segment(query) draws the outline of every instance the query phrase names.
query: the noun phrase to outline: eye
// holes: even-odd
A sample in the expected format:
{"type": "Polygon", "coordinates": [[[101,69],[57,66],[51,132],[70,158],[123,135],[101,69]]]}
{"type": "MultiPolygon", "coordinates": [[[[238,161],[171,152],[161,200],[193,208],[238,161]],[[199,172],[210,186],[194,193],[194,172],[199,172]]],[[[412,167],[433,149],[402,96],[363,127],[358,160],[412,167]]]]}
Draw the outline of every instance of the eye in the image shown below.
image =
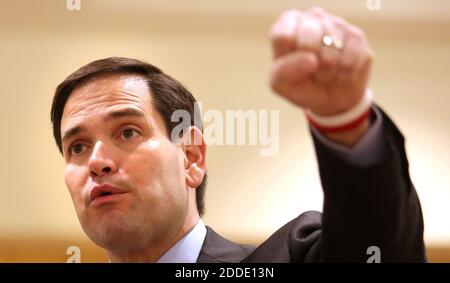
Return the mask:
{"type": "Polygon", "coordinates": [[[85,147],[82,143],[76,143],[70,147],[69,151],[71,155],[78,155],[82,153],[84,151],[85,147]]]}
{"type": "Polygon", "coordinates": [[[133,138],[140,133],[136,130],[132,128],[125,128],[121,133],[121,138],[126,139],[124,140],[129,140],[133,138]]]}

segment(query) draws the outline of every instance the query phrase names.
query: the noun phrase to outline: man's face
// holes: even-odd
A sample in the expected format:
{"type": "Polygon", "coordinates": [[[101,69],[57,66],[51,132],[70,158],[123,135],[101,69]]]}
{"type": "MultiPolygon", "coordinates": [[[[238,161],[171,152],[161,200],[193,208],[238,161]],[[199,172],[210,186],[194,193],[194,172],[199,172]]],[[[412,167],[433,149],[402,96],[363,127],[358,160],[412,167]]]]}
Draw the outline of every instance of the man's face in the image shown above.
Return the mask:
{"type": "Polygon", "coordinates": [[[61,122],[61,129],[65,162],[65,181],[71,195],[80,222],[84,230],[93,241],[104,248],[127,249],[138,248],[175,236],[185,221],[188,206],[188,189],[186,185],[184,166],[186,162],[182,147],[174,144],[169,140],[162,118],[152,105],[150,91],[145,80],[137,76],[115,75],[94,80],[74,90],[66,103],[61,122]]]}

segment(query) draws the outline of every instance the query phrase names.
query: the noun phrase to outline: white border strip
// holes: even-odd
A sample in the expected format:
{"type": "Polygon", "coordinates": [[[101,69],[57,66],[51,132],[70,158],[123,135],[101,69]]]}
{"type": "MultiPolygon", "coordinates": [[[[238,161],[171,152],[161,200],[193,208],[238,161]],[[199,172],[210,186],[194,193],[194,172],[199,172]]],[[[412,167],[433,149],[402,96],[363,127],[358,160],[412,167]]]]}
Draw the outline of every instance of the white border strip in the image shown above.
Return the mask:
{"type": "Polygon", "coordinates": [[[373,93],[367,88],[363,97],[359,103],[351,109],[343,113],[337,115],[327,116],[322,116],[314,113],[309,109],[305,110],[307,116],[317,124],[324,127],[333,127],[345,125],[355,120],[365,113],[371,105],[373,100],[373,93]]]}

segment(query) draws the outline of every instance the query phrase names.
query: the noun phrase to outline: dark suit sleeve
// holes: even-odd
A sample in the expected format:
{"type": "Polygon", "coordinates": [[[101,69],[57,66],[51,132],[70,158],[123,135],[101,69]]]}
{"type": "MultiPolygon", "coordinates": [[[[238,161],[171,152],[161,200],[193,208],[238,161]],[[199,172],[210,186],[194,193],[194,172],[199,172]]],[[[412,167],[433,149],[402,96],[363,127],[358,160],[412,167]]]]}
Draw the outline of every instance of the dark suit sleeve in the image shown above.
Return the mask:
{"type": "Polygon", "coordinates": [[[325,146],[313,135],[324,195],[324,202],[322,218],[322,229],[319,241],[320,247],[314,249],[321,261],[349,261],[366,262],[370,256],[367,252],[368,247],[375,246],[380,249],[382,262],[418,262],[425,261],[425,255],[423,239],[423,222],[420,204],[409,175],[407,159],[404,146],[404,137],[385,113],[380,109],[383,116],[383,132],[389,148],[388,154],[377,163],[366,166],[356,166],[344,161],[329,148],[325,146]]]}

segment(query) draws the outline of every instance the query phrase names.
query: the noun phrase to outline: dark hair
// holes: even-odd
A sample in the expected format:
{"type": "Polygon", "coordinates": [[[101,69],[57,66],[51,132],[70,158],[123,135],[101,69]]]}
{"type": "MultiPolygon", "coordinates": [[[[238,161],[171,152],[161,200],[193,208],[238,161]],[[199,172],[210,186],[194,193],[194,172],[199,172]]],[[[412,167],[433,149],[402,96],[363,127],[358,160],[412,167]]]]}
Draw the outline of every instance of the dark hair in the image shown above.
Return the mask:
{"type": "MultiPolygon", "coordinates": [[[[163,118],[169,137],[173,129],[179,123],[171,121],[172,113],[177,110],[185,110],[190,114],[191,120],[191,125],[196,125],[202,132],[201,119],[199,111],[194,111],[196,106],[194,97],[181,83],[164,73],[157,67],[145,62],[134,59],[118,57],[112,57],[94,61],[82,67],[70,75],[62,82],[58,86],[54,95],[51,112],[51,119],[53,126],[53,134],[57,145],[61,154],[63,154],[60,128],[63,111],[66,103],[73,90],[87,82],[109,75],[122,74],[138,75],[146,79],[151,92],[153,105],[163,118]]],[[[204,212],[204,197],[207,175],[205,174],[202,182],[196,190],[196,198],[198,211],[201,217],[204,212]]]]}

